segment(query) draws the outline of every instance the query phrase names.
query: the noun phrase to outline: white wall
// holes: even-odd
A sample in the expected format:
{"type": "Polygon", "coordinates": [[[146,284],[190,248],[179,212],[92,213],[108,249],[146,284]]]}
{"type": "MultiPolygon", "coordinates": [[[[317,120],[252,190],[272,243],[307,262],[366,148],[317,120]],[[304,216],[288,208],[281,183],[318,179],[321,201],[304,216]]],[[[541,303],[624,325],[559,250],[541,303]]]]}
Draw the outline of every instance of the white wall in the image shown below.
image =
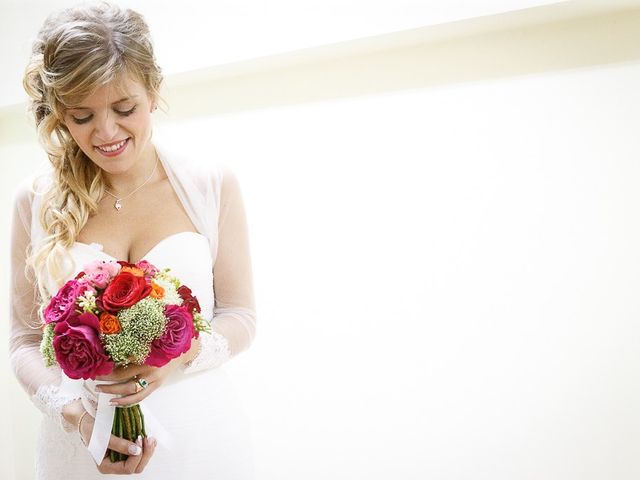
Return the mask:
{"type": "Polygon", "coordinates": [[[638,312],[640,219],[637,210],[639,176],[636,126],[640,121],[640,63],[634,63],[336,101],[184,122],[163,128],[188,146],[187,136],[209,141],[205,157],[225,159],[237,167],[247,199],[258,289],[259,333],[254,346],[237,368],[237,380],[252,417],[258,450],[261,478],[554,479],[636,479],[640,469],[637,459],[640,391],[638,384],[638,312]]]}
{"type": "MultiPolygon", "coordinates": [[[[636,479],[640,473],[637,457],[640,401],[638,346],[640,217],[637,213],[639,179],[637,129],[640,119],[640,61],[471,79],[397,91],[191,118],[159,124],[153,134],[169,137],[204,160],[219,158],[237,171],[247,204],[258,308],[258,333],[253,347],[228,365],[252,422],[260,479],[390,478],[417,479],[636,479]]],[[[31,478],[33,443],[38,415],[12,378],[1,378],[11,391],[16,479],[31,478]]],[[[5,191],[37,161],[37,148],[4,140],[0,146],[5,191]]],[[[11,446],[3,428],[0,446],[11,446]]],[[[0,299],[6,305],[6,286],[0,299]]]]}
{"type": "MultiPolygon", "coordinates": [[[[142,13],[150,26],[156,53],[166,75],[267,56],[273,54],[421,27],[550,4],[564,3],[562,0],[397,0],[235,0],[219,0],[208,2],[197,0],[154,0],[118,0],[118,4],[142,13]]],[[[13,48],[0,50],[0,106],[11,105],[26,98],[21,84],[23,71],[31,50],[32,42],[49,12],[83,3],[76,0],[1,0],[0,5],[1,22],[0,43],[13,48]]],[[[607,3],[627,3],[631,0],[607,0],[607,3]]]]}

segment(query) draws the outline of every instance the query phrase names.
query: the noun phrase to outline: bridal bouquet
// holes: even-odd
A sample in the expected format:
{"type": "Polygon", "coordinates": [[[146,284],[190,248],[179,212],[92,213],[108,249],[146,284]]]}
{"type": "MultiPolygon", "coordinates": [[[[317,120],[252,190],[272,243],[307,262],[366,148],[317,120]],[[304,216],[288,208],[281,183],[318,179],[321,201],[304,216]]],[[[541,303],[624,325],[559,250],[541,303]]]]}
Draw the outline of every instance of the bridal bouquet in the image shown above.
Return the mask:
{"type": "MultiPolygon", "coordinates": [[[[145,260],[133,264],[122,261],[106,261],[96,260],[86,265],[75,278],[66,282],[43,310],[44,326],[40,350],[47,366],[58,364],[68,377],[74,379],[92,379],[112,373],[114,368],[127,366],[132,363],[161,367],[189,350],[193,338],[198,338],[201,331],[210,332],[210,325],[201,314],[199,302],[190,289],[168,273],[171,269],[160,270],[145,260]]],[[[144,417],[138,404],[127,407],[116,407],[111,434],[133,441],[140,435],[145,436],[144,417]]],[[[117,461],[127,458],[118,452],[110,451],[111,461],[117,461]]]]}

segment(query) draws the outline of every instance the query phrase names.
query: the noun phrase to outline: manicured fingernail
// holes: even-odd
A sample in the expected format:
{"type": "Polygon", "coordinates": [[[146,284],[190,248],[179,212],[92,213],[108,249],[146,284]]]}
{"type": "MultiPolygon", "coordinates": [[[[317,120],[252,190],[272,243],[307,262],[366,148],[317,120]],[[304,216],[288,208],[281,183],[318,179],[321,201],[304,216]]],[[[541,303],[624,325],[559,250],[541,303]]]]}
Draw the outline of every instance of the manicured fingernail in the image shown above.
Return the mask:
{"type": "Polygon", "coordinates": [[[136,444],[139,444],[137,445],[142,446],[142,437],[143,436],[139,435],[136,440],[136,444]]]}
{"type": "Polygon", "coordinates": [[[110,400],[109,405],[112,406],[118,406],[118,402],[117,402],[114,400],[110,400]]]}
{"type": "Polygon", "coordinates": [[[150,437],[149,441],[151,446],[155,447],[157,444],[157,440],[155,438],[151,437],[150,437]]]}
{"type": "Polygon", "coordinates": [[[128,451],[130,455],[137,456],[141,454],[142,450],[143,449],[139,446],[135,444],[131,444],[128,448],[128,451]]]}

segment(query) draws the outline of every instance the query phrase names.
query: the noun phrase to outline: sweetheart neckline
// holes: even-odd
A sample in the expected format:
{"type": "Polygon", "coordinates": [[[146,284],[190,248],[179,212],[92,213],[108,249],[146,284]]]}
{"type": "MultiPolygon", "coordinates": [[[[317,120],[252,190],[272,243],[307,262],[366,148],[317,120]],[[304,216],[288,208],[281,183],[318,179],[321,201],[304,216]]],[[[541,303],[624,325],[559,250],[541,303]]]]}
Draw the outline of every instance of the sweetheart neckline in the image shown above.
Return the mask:
{"type": "MultiPolygon", "coordinates": [[[[135,262],[129,262],[132,263],[136,263],[145,259],[160,245],[164,242],[174,237],[181,235],[190,234],[195,235],[202,238],[207,239],[207,237],[202,234],[198,232],[188,231],[181,231],[169,235],[165,237],[158,242],[138,260],[135,262]]],[[[112,255],[111,255],[103,250],[104,246],[97,242],[93,242],[89,244],[84,242],[76,241],[75,240],[74,245],[78,245],[83,246],[90,248],[93,252],[98,252],[114,260],[119,260],[112,255]],[[94,247],[96,246],[100,248],[94,247]]]]}

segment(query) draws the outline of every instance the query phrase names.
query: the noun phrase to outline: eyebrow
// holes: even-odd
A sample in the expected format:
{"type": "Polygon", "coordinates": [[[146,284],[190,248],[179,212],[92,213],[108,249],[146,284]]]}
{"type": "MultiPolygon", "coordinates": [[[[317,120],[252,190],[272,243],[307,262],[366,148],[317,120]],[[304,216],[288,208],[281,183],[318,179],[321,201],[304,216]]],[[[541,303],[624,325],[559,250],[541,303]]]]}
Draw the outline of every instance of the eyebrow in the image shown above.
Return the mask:
{"type": "MultiPolygon", "coordinates": [[[[140,96],[138,95],[134,95],[129,97],[124,97],[112,103],[111,105],[115,105],[123,102],[129,100],[130,100],[134,99],[140,96]]],[[[80,106],[77,106],[69,108],[69,110],[91,110],[91,108],[90,107],[80,106]]]]}

